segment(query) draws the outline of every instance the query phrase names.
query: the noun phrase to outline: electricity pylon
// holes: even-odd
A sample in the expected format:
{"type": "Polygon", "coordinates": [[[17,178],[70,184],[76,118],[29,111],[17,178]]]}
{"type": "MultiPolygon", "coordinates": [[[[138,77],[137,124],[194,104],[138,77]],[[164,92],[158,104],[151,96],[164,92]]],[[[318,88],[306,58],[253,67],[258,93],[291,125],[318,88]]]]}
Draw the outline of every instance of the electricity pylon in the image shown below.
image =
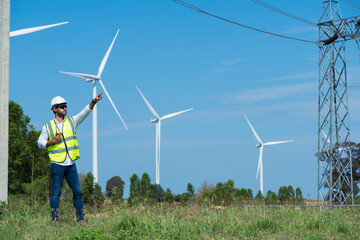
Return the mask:
{"type": "Polygon", "coordinates": [[[341,13],[339,4],[337,0],[323,0],[323,11],[318,24],[319,30],[319,88],[318,111],[318,203],[323,204],[335,205],[353,204],[353,183],[351,149],[348,145],[350,141],[349,110],[348,107],[347,84],[345,53],[345,42],[354,39],[357,41],[360,36],[360,16],[352,17],[343,19],[341,13]],[[322,131],[326,133],[322,135],[322,131]]]}

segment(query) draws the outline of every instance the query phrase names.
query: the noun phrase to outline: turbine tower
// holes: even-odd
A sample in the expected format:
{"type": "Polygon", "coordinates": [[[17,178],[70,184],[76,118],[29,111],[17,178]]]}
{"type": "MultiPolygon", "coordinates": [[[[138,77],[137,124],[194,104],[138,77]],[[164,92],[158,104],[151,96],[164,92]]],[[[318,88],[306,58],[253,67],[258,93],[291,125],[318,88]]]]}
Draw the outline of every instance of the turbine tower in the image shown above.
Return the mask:
{"type": "Polygon", "coordinates": [[[146,99],[138,87],[136,87],[149,109],[155,117],[155,119],[151,119],[152,124],[153,123],[156,123],[156,184],[159,185],[160,185],[160,145],[161,125],[161,121],[165,119],[170,118],[188,111],[193,110],[193,108],[181,111],[174,113],[168,114],[162,117],[159,116],[150,104],[146,99]]]}
{"type": "Polygon", "coordinates": [[[258,165],[256,179],[258,179],[259,173],[260,171],[260,190],[262,194],[263,195],[264,195],[263,186],[263,147],[267,145],[273,145],[290,142],[293,142],[293,140],[282,141],[278,141],[263,143],[248,119],[244,113],[244,116],[246,119],[255,137],[258,141],[259,143],[255,146],[258,148],[260,148],[260,151],[258,165]]]}
{"type": "MultiPolygon", "coordinates": [[[[92,82],[93,84],[93,98],[95,98],[97,94],[96,86],[96,82],[98,81],[105,93],[117,114],[122,122],[126,129],[128,129],[125,123],[119,113],[113,102],[104,85],[101,79],[101,75],[103,71],[111,51],[115,41],[119,32],[119,30],[118,30],[113,40],[102,61],[99,68],[98,73],[97,75],[86,74],[82,73],[76,73],[59,71],[62,73],[78,77],[86,79],[87,82],[92,82]]],[[[93,109],[93,174],[95,182],[98,182],[98,167],[97,144],[97,105],[95,105],[93,109]]]]}
{"type": "Polygon", "coordinates": [[[323,0],[323,10],[318,24],[319,30],[319,84],[318,115],[318,204],[326,202],[331,205],[336,204],[342,205],[344,204],[353,203],[353,184],[352,169],[351,148],[347,147],[336,147],[350,142],[350,132],[347,87],[347,80],[345,56],[345,41],[355,39],[357,43],[360,36],[360,16],[346,18],[342,18],[339,4],[337,0],[323,0]]]}

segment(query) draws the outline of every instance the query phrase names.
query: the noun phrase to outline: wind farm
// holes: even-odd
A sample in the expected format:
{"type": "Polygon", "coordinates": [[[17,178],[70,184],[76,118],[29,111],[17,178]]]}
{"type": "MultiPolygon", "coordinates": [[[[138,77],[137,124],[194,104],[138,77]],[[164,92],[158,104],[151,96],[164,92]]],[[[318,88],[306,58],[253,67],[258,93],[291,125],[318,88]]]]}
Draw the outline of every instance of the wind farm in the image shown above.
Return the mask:
{"type": "MultiPolygon", "coordinates": [[[[77,164],[80,172],[92,172],[97,182],[104,188],[108,179],[117,174],[128,180],[133,173],[148,172],[155,183],[160,183],[160,144],[161,148],[161,185],[177,192],[184,192],[184,181],[192,182],[198,189],[205,181],[211,184],[232,179],[240,186],[256,190],[261,189],[263,194],[284,185],[302,186],[303,192],[313,198],[317,197],[316,183],[317,177],[312,170],[317,169],[317,160],[314,156],[317,152],[317,89],[319,70],[317,45],[275,38],[222,22],[177,5],[172,1],[161,3],[157,9],[150,2],[139,7],[139,13],[129,0],[123,5],[105,3],[83,8],[88,5],[82,1],[73,5],[66,1],[56,8],[48,2],[39,10],[25,3],[28,13],[18,10],[21,6],[13,0],[14,10],[11,16],[11,30],[20,29],[24,26],[36,26],[69,20],[69,24],[25,38],[16,37],[11,39],[10,89],[10,99],[20,103],[26,113],[30,113],[35,129],[40,129],[45,119],[49,118],[49,113],[40,111],[48,108],[46,100],[58,95],[63,96],[71,102],[67,113],[74,114],[95,94],[103,91],[107,97],[93,111],[93,122],[86,123],[78,129],[82,148],[80,160],[77,164]],[[172,119],[160,133],[160,126],[164,126],[164,121],[152,122],[159,128],[159,132],[147,126],[144,120],[149,112],[144,111],[145,95],[157,112],[171,113],[194,106],[193,111],[172,119]],[[252,146],[256,138],[249,134],[250,120],[261,137],[258,147],[261,154],[252,146]],[[267,148],[266,139],[270,141],[278,139],[294,139],[293,144],[280,144],[267,148]],[[59,74],[59,70],[83,79],[92,84],[93,95],[84,82],[59,74]],[[134,86],[139,86],[144,93],[142,102],[134,86]],[[28,100],[35,92],[41,95],[41,100],[28,100]],[[248,114],[249,122],[244,121],[244,113],[248,114]],[[34,16],[44,16],[36,22],[34,16]],[[11,86],[22,86],[21,90],[11,86]],[[305,180],[301,174],[309,176],[305,180]],[[147,9],[155,10],[151,14],[147,9]],[[174,19],[169,18],[170,11],[174,19]],[[93,160],[98,154],[98,161],[93,160]]],[[[235,22],[247,22],[250,26],[316,42],[318,38],[318,27],[301,28],[303,23],[290,19],[287,25],[283,24],[287,16],[273,15],[250,1],[243,5],[231,0],[231,9],[238,9],[239,13],[228,12],[229,7],[199,0],[199,7],[215,15],[226,17],[235,22]],[[260,13],[272,20],[268,21],[253,16],[260,13]]],[[[359,85],[357,47],[356,43],[347,45],[348,87],[359,85]]],[[[308,0],[297,6],[295,13],[317,23],[322,1],[315,3],[308,0]]],[[[358,143],[357,87],[349,91],[350,122],[353,133],[351,140],[358,143]]],[[[357,15],[355,9],[343,4],[344,12],[350,16],[357,15]]],[[[279,3],[279,7],[289,11],[294,8],[286,3],[279,3]]],[[[129,185],[125,185],[124,195],[129,196],[129,185]]]]}
{"type": "Polygon", "coordinates": [[[0,156],[8,155],[9,165],[0,164],[0,185],[8,188],[8,202],[0,202],[0,235],[5,239],[315,239],[356,239],[360,232],[357,220],[360,201],[360,113],[360,76],[360,29],[359,4],[352,0],[284,1],[257,0],[224,2],[199,0],[133,1],[12,1],[0,0],[0,93],[3,97],[0,105],[0,133],[9,145],[6,152],[0,143],[0,156]],[[7,168],[8,183],[3,185],[1,168],[7,168]],[[8,86],[3,85],[2,79],[9,79],[8,86]],[[1,114],[8,107],[8,114],[1,114]]]}

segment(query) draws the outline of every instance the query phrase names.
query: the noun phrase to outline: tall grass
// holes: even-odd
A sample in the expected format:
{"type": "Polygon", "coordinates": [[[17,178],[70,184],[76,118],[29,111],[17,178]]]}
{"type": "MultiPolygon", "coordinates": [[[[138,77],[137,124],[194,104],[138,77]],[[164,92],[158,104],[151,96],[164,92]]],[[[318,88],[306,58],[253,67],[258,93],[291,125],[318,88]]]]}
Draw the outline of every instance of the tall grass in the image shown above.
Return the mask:
{"type": "Polygon", "coordinates": [[[359,239],[360,233],[360,210],[356,208],[341,208],[321,211],[315,208],[304,208],[300,210],[293,208],[251,208],[245,209],[239,205],[221,206],[190,204],[185,205],[160,203],[147,206],[137,206],[129,207],[126,203],[120,202],[116,204],[105,205],[101,208],[86,208],[86,215],[89,225],[80,225],[75,222],[75,211],[72,207],[70,201],[62,201],[60,207],[61,225],[52,225],[49,204],[28,204],[26,200],[16,198],[9,201],[9,206],[0,213],[0,239],[7,239],[359,239]]]}

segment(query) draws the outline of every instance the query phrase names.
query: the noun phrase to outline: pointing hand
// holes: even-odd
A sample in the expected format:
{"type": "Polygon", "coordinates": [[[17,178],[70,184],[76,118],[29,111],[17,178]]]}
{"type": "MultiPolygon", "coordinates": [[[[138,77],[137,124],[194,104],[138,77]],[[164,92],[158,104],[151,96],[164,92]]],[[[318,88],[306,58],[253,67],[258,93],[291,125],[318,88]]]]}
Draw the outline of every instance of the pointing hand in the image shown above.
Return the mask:
{"type": "Polygon", "coordinates": [[[102,96],[100,96],[104,93],[102,92],[96,96],[94,100],[96,102],[97,102],[102,99],[102,96]]]}

